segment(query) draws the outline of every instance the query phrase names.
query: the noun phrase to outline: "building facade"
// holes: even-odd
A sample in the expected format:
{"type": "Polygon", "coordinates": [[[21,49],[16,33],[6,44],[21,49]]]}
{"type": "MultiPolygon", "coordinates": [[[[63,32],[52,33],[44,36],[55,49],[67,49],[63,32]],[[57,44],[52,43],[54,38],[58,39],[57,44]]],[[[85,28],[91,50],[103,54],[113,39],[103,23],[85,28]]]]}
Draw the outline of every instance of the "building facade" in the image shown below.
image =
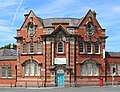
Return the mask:
{"type": "Polygon", "coordinates": [[[0,52],[0,86],[15,86],[16,82],[16,75],[17,77],[16,73],[16,69],[17,61],[16,63],[17,57],[17,51],[13,49],[1,49],[0,52]]]}
{"type": "Polygon", "coordinates": [[[42,19],[35,15],[33,11],[31,11],[27,14],[24,15],[25,19],[20,29],[17,30],[17,35],[15,38],[17,41],[17,47],[16,64],[12,70],[16,69],[16,73],[15,71],[16,77],[13,72],[13,78],[15,77],[15,80],[14,85],[17,86],[37,85],[38,86],[65,86],[92,85],[99,85],[100,80],[101,80],[103,84],[111,84],[114,82],[119,83],[120,79],[120,53],[118,52],[105,52],[105,43],[108,36],[106,36],[105,31],[100,25],[96,18],[96,12],[91,10],[89,10],[85,16],[81,18],[50,18],[42,19]]]}

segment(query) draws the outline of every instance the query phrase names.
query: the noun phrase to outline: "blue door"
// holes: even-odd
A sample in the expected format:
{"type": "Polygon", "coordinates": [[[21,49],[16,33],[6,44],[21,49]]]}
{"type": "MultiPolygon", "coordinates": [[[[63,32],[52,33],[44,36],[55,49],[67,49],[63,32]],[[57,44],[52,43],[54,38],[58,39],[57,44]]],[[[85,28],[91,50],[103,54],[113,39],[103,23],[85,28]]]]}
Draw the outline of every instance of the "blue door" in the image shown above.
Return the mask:
{"type": "Polygon", "coordinates": [[[56,78],[57,76],[56,81],[56,85],[59,86],[64,86],[64,71],[62,69],[62,72],[57,72],[57,75],[56,78]]]}

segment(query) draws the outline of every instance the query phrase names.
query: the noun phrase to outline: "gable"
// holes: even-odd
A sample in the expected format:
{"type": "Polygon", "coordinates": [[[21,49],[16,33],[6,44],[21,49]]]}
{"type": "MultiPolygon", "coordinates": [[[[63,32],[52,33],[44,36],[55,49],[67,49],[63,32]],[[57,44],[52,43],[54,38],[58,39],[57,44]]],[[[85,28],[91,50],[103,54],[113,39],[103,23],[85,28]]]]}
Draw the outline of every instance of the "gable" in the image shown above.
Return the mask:
{"type": "Polygon", "coordinates": [[[30,14],[25,15],[25,19],[24,22],[21,27],[20,30],[23,29],[25,29],[27,26],[27,24],[30,20],[30,18],[33,18],[33,22],[36,23],[34,24],[40,27],[43,26],[42,23],[39,18],[35,15],[33,11],[32,10],[28,13],[30,14]]]}
{"type": "Polygon", "coordinates": [[[58,34],[60,32],[62,32],[65,36],[69,36],[70,35],[65,29],[62,25],[58,25],[58,27],[49,35],[53,35],[51,36],[58,34]]]}
{"type": "Polygon", "coordinates": [[[96,27],[102,29],[102,28],[96,18],[96,14],[97,15],[95,11],[89,10],[85,16],[85,18],[84,16],[82,20],[79,24],[79,27],[83,26],[89,22],[90,21],[92,21],[96,27]]]}

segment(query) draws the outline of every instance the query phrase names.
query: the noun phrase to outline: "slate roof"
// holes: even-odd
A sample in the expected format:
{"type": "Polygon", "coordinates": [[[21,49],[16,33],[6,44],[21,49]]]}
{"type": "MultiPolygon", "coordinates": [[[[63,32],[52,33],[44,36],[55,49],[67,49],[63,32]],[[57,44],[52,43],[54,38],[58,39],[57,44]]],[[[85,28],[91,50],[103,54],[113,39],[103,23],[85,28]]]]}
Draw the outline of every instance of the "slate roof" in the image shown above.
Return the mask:
{"type": "Polygon", "coordinates": [[[0,60],[16,60],[17,58],[17,50],[11,49],[1,49],[0,52],[0,60]]]}
{"type": "Polygon", "coordinates": [[[106,52],[106,57],[120,57],[120,52],[106,52]]]}
{"type": "Polygon", "coordinates": [[[43,26],[46,27],[51,27],[53,23],[69,23],[69,26],[76,27],[78,27],[81,22],[82,21],[84,17],[80,18],[81,19],[77,18],[50,18],[42,19],[38,17],[39,21],[42,22],[43,26]]]}

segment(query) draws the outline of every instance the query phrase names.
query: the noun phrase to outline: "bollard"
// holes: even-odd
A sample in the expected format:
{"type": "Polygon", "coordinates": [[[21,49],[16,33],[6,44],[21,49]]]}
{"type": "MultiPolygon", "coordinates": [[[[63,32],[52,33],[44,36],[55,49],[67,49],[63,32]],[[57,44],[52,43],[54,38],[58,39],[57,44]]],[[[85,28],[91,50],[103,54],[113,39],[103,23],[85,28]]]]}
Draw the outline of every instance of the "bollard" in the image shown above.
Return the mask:
{"type": "Polygon", "coordinates": [[[101,77],[99,80],[99,86],[103,86],[103,79],[101,77]]]}

